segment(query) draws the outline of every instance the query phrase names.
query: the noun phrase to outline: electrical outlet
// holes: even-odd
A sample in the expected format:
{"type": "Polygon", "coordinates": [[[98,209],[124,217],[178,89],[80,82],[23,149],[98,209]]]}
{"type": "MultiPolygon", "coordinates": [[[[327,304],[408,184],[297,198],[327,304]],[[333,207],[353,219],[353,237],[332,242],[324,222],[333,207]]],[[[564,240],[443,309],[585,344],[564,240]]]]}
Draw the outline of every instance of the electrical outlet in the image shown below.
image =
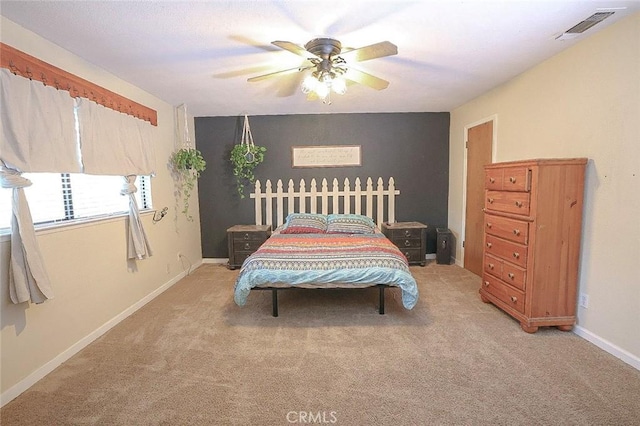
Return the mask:
{"type": "Polygon", "coordinates": [[[588,308],[589,301],[589,297],[588,294],[582,293],[580,293],[579,298],[579,306],[580,306],[584,308],[588,308]]]}

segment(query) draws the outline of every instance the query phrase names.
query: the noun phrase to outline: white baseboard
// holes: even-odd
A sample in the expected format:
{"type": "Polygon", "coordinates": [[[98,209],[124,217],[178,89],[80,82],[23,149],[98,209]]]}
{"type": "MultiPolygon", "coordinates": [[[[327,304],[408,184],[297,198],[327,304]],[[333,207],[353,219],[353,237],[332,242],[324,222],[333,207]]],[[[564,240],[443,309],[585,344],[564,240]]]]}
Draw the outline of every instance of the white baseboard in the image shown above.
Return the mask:
{"type": "MultiPolygon", "coordinates": [[[[0,408],[17,397],[55,369],[119,323],[138,310],[186,276],[188,271],[184,271],[113,318],[83,338],[63,352],[42,366],[22,380],[4,392],[0,396],[0,408]]],[[[197,268],[202,263],[197,263],[193,269],[197,268]]]]}
{"type": "Polygon", "coordinates": [[[574,333],[579,336],[590,342],[638,370],[640,370],[640,357],[634,355],[608,341],[598,336],[586,329],[577,325],[573,329],[574,333]]]}
{"type": "Polygon", "coordinates": [[[204,258],[202,261],[202,263],[211,264],[227,264],[228,262],[228,258],[204,258]]]}
{"type": "Polygon", "coordinates": [[[432,259],[436,259],[436,254],[434,253],[429,253],[425,255],[425,258],[428,260],[432,259]]]}

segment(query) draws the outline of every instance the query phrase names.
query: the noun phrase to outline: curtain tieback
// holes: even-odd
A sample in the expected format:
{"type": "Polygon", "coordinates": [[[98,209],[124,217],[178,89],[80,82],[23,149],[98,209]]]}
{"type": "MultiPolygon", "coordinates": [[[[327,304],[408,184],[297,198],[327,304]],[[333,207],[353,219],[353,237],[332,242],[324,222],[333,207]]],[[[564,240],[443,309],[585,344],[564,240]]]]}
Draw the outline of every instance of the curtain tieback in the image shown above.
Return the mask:
{"type": "Polygon", "coordinates": [[[8,168],[4,165],[0,165],[0,187],[9,189],[16,188],[22,188],[30,186],[32,183],[30,180],[22,176],[20,172],[16,170],[8,168]]]}
{"type": "Polygon", "coordinates": [[[129,195],[137,192],[137,188],[134,184],[136,178],[135,174],[131,176],[125,176],[125,183],[124,183],[120,192],[121,195],[129,195]]]}

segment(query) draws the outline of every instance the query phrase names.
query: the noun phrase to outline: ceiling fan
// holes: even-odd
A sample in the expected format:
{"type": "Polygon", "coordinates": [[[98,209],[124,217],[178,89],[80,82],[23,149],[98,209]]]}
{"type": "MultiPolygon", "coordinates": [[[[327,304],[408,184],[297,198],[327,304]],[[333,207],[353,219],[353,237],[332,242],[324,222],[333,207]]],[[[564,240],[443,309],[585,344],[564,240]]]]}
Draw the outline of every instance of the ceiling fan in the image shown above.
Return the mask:
{"type": "Polygon", "coordinates": [[[294,72],[303,72],[309,70],[314,70],[304,80],[302,84],[302,91],[307,94],[308,99],[321,99],[326,103],[330,103],[330,91],[343,95],[346,91],[346,80],[350,80],[367,86],[377,90],[382,90],[389,86],[388,81],[351,67],[348,63],[368,61],[367,60],[398,54],[397,46],[388,41],[384,41],[363,47],[343,52],[341,42],[331,38],[316,38],[306,43],[303,47],[289,41],[273,41],[272,44],[293,53],[306,58],[306,62],[298,67],[274,72],[247,79],[250,83],[294,72]]]}

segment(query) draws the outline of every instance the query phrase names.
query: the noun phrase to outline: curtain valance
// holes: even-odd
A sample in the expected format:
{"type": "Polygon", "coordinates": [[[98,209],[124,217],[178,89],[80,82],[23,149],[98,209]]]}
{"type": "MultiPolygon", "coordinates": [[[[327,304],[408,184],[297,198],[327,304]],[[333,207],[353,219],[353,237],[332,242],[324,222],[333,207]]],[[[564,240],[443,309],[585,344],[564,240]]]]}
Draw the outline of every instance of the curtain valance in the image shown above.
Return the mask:
{"type": "Polygon", "coordinates": [[[2,106],[0,112],[2,129],[0,141],[0,157],[8,167],[24,172],[52,172],[77,173],[82,171],[76,136],[74,114],[74,101],[67,93],[15,75],[5,69],[0,70],[1,97],[0,102],[2,106]]]}
{"type": "Polygon", "coordinates": [[[86,99],[79,99],[77,112],[80,132],[80,146],[84,173],[100,175],[149,175],[155,173],[155,158],[152,141],[152,134],[155,129],[146,122],[97,104],[86,99]]]}

